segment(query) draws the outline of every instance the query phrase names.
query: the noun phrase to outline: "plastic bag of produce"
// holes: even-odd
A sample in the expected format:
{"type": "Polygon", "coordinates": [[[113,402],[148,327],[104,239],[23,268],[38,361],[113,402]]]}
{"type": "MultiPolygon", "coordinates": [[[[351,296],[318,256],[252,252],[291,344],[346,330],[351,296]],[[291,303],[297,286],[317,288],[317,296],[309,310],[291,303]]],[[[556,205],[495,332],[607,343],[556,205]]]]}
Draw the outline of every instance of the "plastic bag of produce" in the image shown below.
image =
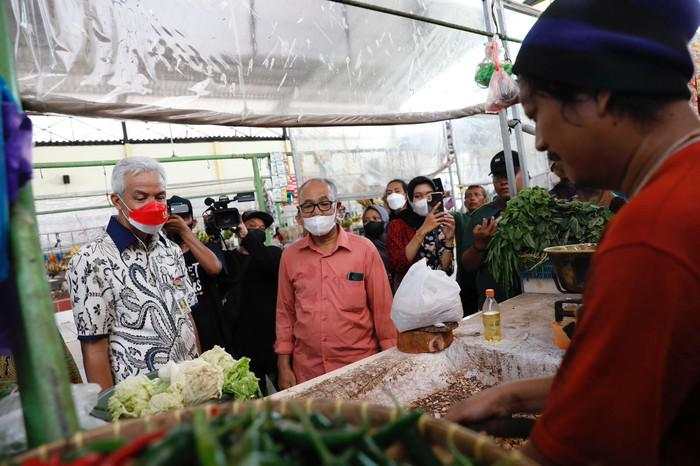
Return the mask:
{"type": "Polygon", "coordinates": [[[489,83],[489,91],[486,102],[485,108],[486,112],[493,113],[497,113],[517,103],[519,98],[519,88],[512,78],[506,71],[500,61],[500,41],[496,36],[488,42],[486,49],[486,54],[494,64],[495,69],[489,83]]]}
{"type": "Polygon", "coordinates": [[[397,291],[393,301],[391,314],[393,322],[400,332],[421,328],[447,322],[458,322],[463,318],[463,312],[460,297],[460,286],[442,271],[429,268],[424,258],[409,269],[397,291]]]}

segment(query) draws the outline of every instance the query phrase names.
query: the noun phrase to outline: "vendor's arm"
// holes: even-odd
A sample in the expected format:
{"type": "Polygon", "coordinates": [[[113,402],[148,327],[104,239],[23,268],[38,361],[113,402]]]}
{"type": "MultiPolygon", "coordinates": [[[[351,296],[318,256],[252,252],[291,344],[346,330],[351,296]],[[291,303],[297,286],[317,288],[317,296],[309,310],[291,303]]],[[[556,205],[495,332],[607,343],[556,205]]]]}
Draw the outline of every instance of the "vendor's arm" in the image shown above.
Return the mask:
{"type": "Polygon", "coordinates": [[[543,410],[553,380],[552,376],[543,378],[526,379],[509,382],[484,390],[469,398],[453,406],[447,414],[448,420],[465,424],[482,421],[494,417],[507,416],[516,413],[537,413],[543,410]]]}
{"type": "Polygon", "coordinates": [[[102,268],[108,266],[106,262],[93,261],[89,250],[82,249],[71,259],[66,275],[71,299],[78,338],[81,344],[84,365],[88,382],[97,383],[104,389],[112,386],[114,382],[111,368],[109,338],[115,319],[115,303],[113,291],[110,281],[102,268]]]}
{"type": "Polygon", "coordinates": [[[426,217],[423,223],[405,248],[405,255],[408,262],[413,263],[426,235],[440,226],[444,215],[450,215],[446,213],[439,211],[440,205],[436,205],[426,217]]]}
{"type": "Polygon", "coordinates": [[[109,337],[103,337],[95,340],[81,340],[81,347],[84,367],[88,383],[98,383],[103,390],[111,387],[114,383],[112,375],[109,353],[109,337]]]}
{"type": "Polygon", "coordinates": [[[382,350],[396,346],[397,338],[397,331],[391,318],[392,293],[386,272],[381,258],[376,248],[372,245],[368,245],[368,250],[366,254],[365,273],[364,282],[367,298],[367,305],[371,313],[373,319],[375,334],[382,350]]]}
{"type": "Polygon", "coordinates": [[[286,256],[283,252],[280,266],[278,284],[278,292],[276,314],[276,340],[274,349],[278,356],[278,384],[280,389],[285,389],[290,387],[296,385],[296,381],[291,360],[294,346],[293,326],[296,320],[295,309],[295,300],[293,287],[286,262],[286,256]]]}
{"type": "Polygon", "coordinates": [[[205,273],[210,276],[216,276],[222,271],[222,263],[213,251],[200,241],[194,233],[180,216],[174,215],[170,217],[165,226],[166,230],[178,233],[182,239],[184,244],[190,250],[205,273]]]}
{"type": "Polygon", "coordinates": [[[492,217],[488,219],[483,219],[481,223],[476,225],[473,230],[474,242],[471,247],[466,250],[462,255],[461,259],[463,267],[467,271],[473,271],[478,269],[486,258],[490,241],[497,229],[497,223],[492,217]]]}
{"type": "MultiPolygon", "coordinates": [[[[684,416],[700,380],[700,353],[696,350],[700,319],[696,301],[687,297],[700,295],[700,282],[685,259],[644,244],[622,244],[598,253],[589,274],[584,298],[585,308],[577,323],[576,331],[553,384],[543,413],[531,435],[532,449],[554,464],[572,466],[594,464],[656,464],[662,453],[673,456],[673,451],[661,451],[659,441],[668,427],[684,416]]],[[[679,464],[689,464],[690,458],[679,459],[679,464]]]]}

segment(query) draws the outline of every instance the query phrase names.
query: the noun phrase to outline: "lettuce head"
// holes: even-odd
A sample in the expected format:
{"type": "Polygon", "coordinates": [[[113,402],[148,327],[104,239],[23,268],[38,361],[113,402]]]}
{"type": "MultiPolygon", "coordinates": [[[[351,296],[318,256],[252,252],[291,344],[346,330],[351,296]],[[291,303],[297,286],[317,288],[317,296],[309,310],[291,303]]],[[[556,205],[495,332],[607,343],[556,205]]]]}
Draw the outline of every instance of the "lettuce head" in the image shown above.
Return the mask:
{"type": "Polygon", "coordinates": [[[256,398],[259,394],[259,380],[249,368],[250,358],[244,357],[238,360],[225,372],[224,377],[223,392],[232,396],[237,400],[246,400],[256,398]]]}

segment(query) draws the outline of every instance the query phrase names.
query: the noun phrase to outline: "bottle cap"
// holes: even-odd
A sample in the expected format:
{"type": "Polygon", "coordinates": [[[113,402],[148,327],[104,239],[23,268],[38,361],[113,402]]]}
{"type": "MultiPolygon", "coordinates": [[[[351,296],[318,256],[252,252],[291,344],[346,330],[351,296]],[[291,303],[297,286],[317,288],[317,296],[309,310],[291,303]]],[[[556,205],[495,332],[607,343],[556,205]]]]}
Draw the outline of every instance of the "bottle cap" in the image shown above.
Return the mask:
{"type": "Polygon", "coordinates": [[[494,289],[487,289],[485,292],[486,297],[494,298],[495,297],[495,293],[494,289]]]}

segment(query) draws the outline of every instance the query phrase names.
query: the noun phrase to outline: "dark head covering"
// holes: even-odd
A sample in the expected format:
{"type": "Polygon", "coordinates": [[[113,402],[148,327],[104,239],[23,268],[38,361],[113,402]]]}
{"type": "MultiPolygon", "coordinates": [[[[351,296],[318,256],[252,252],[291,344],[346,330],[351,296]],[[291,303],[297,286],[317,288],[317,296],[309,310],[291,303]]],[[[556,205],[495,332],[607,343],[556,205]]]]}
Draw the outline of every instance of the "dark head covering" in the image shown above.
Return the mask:
{"type": "MultiPolygon", "coordinates": [[[[490,165],[491,175],[506,176],[507,173],[505,151],[499,151],[491,160],[490,165]]],[[[511,151],[514,168],[516,175],[520,166],[519,159],[519,155],[517,151],[511,151]]]]}
{"type": "Polygon", "coordinates": [[[274,221],[273,217],[269,214],[265,212],[259,211],[251,210],[243,213],[242,216],[242,221],[245,222],[251,219],[256,218],[261,220],[264,224],[266,229],[270,227],[274,221]]]}
{"type": "Polygon", "coordinates": [[[374,204],[373,204],[366,207],[363,212],[363,218],[365,213],[369,210],[375,210],[379,215],[382,220],[385,224],[388,224],[390,216],[389,215],[388,209],[387,209],[382,206],[374,204]]]}
{"type": "Polygon", "coordinates": [[[700,19],[700,1],[690,0],[556,0],[542,14],[523,41],[513,71],[518,75],[556,82],[591,90],[603,89],[631,94],[677,97],[681,99],[689,98],[688,84],[693,74],[693,64],[687,45],[696,32],[700,19]]]}

